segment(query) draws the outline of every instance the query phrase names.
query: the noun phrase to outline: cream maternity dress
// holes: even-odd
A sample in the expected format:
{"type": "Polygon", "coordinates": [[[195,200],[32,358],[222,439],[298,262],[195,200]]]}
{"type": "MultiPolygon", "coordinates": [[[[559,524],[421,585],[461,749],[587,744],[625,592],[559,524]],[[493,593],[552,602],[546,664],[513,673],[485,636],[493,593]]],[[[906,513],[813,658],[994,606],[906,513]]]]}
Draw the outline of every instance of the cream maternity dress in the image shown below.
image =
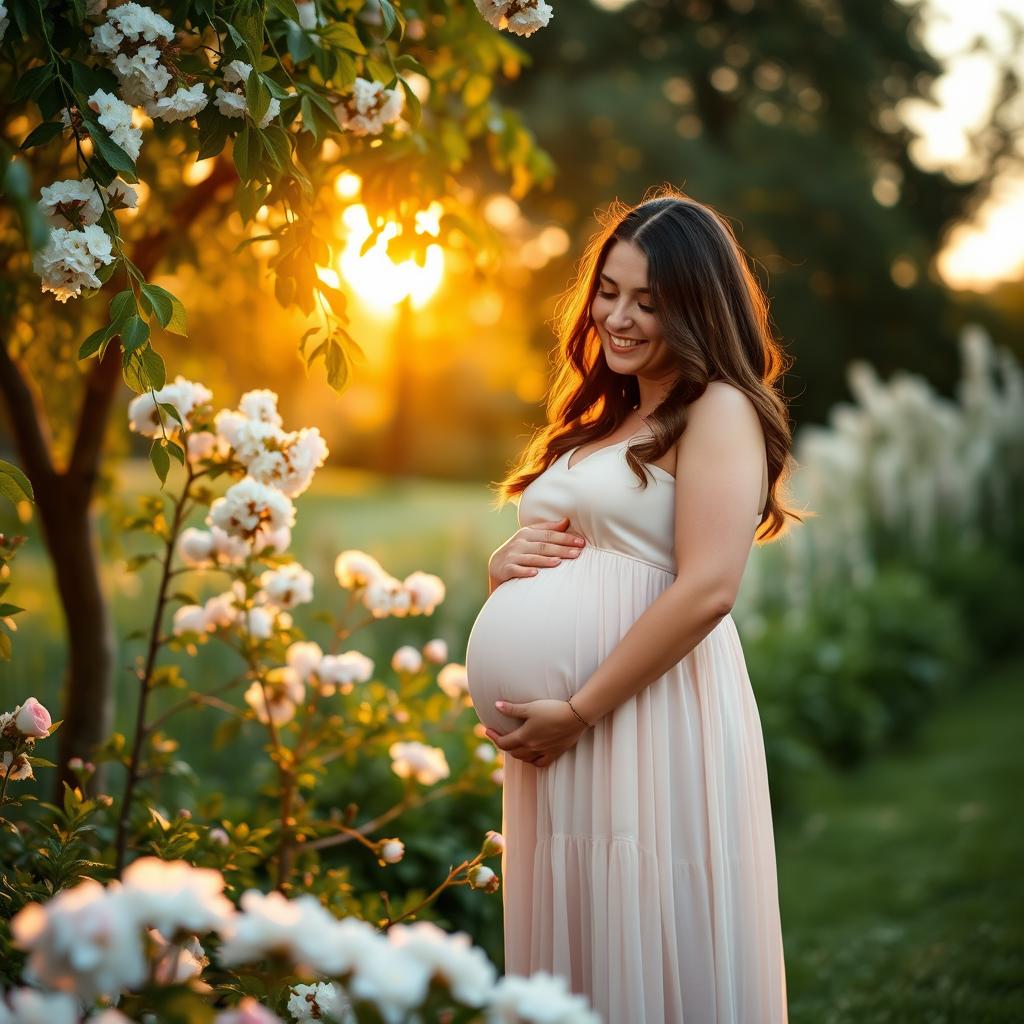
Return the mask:
{"type": "MultiPolygon", "coordinates": [[[[772,821],[760,720],[734,620],[728,614],[690,654],[583,734],[576,746],[542,769],[505,754],[502,831],[507,844],[502,860],[506,972],[524,976],[541,969],[565,976],[572,990],[587,996],[606,1024],[785,1024],[787,1008],[772,821]]],[[[495,710],[494,700],[564,699],[580,688],[647,606],[676,579],[673,553],[675,480],[658,466],[644,491],[624,458],[628,439],[597,449],[569,466],[573,453],[564,453],[522,492],[517,513],[520,526],[570,516],[569,529],[587,538],[579,556],[495,587],[472,627],[465,656],[471,695],[480,720],[504,733],[522,723],[495,710]]]]}

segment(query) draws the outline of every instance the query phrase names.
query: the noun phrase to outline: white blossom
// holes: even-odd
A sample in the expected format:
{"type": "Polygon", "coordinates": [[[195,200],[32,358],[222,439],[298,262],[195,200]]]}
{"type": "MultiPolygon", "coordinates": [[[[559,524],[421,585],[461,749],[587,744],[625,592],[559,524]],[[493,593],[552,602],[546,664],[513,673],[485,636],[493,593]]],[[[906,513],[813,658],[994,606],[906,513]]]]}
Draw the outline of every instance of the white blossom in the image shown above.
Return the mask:
{"type": "MultiPolygon", "coordinates": [[[[150,8],[135,2],[128,2],[107,11],[107,23],[120,37],[117,46],[125,39],[135,42],[142,40],[150,43],[159,42],[166,44],[172,42],[175,36],[174,25],[155,12],[150,8]]],[[[110,53],[110,50],[98,50],[97,52],[110,53]]]]}
{"type": "Polygon", "coordinates": [[[122,148],[133,161],[137,159],[141,150],[142,130],[132,125],[132,109],[130,105],[114,95],[98,89],[88,99],[88,106],[98,114],[99,123],[106,130],[112,141],[122,148]]]}
{"type": "Polygon", "coordinates": [[[481,743],[474,749],[474,757],[486,763],[494,761],[497,755],[495,747],[490,743],[481,743]]]}
{"type": "Polygon", "coordinates": [[[324,655],[322,649],[317,643],[309,641],[296,641],[289,646],[286,652],[286,663],[297,672],[299,679],[304,683],[308,682],[311,674],[316,673],[324,655]]]}
{"type": "MultiPolygon", "coordinates": [[[[276,449],[265,447],[254,453],[250,459],[239,456],[246,464],[249,475],[265,483],[275,486],[290,497],[297,497],[306,490],[311,482],[316,469],[322,465],[328,454],[328,449],[318,429],[314,427],[291,433],[281,433],[275,439],[276,449]]],[[[240,440],[246,440],[247,434],[243,431],[240,440]]]]}
{"type": "Polygon", "coordinates": [[[236,603],[236,594],[232,591],[228,591],[208,598],[204,604],[204,615],[207,629],[212,632],[219,628],[226,628],[237,622],[240,616],[240,611],[236,603]]]}
{"type": "Polygon", "coordinates": [[[421,670],[423,663],[422,655],[418,649],[410,645],[403,645],[394,651],[391,661],[391,667],[395,672],[415,673],[421,670]]]}
{"type": "Polygon", "coordinates": [[[278,397],[276,393],[268,389],[255,389],[242,394],[238,404],[239,413],[248,420],[258,421],[280,427],[283,421],[281,416],[277,409],[278,397]]]}
{"type": "Polygon", "coordinates": [[[590,1008],[584,996],[570,992],[565,977],[541,970],[533,972],[529,977],[506,975],[499,979],[489,999],[485,1024],[601,1024],[601,1017],[590,1008]]]}
{"type": "Polygon", "coordinates": [[[41,188],[41,199],[37,205],[41,213],[50,224],[61,227],[67,226],[76,227],[95,223],[101,218],[104,208],[103,199],[93,179],[66,179],[41,188]]]}
{"type": "Polygon", "coordinates": [[[368,943],[361,952],[357,970],[347,984],[348,991],[354,999],[372,1001],[386,1024],[399,1024],[415,1018],[410,1015],[423,1003],[429,990],[431,974],[430,966],[410,951],[394,947],[385,939],[368,943]]]}
{"type": "Polygon", "coordinates": [[[51,989],[73,991],[87,1001],[101,995],[116,997],[122,989],[140,986],[147,975],[139,925],[121,891],[113,887],[106,889],[94,879],[87,879],[73,887],[63,890],[45,904],[29,903],[12,919],[11,928],[16,946],[29,952],[26,977],[51,989]]]}
{"type": "Polygon", "coordinates": [[[214,501],[206,520],[208,524],[219,527],[232,536],[252,538],[260,526],[266,524],[273,530],[294,525],[295,519],[295,510],[290,499],[279,491],[246,476],[227,490],[225,495],[214,501]]]}
{"type": "Polygon", "coordinates": [[[20,988],[4,993],[0,990],[0,1024],[78,1024],[80,1018],[79,1001],[69,994],[43,992],[28,988],[20,988]]]}
{"type": "Polygon", "coordinates": [[[246,996],[241,999],[237,1006],[232,1009],[219,1012],[214,1019],[214,1024],[283,1024],[278,1017],[252,997],[246,996]]]}
{"type": "Polygon", "coordinates": [[[33,266],[42,279],[42,290],[53,292],[59,301],[65,302],[70,298],[80,295],[82,287],[99,288],[102,283],[96,274],[100,267],[114,262],[111,238],[96,224],[91,224],[79,230],[56,228],[50,231],[47,243],[34,257],[33,266]]]}
{"type": "Polygon", "coordinates": [[[208,619],[205,608],[201,605],[185,604],[176,609],[172,621],[172,635],[179,636],[188,633],[206,633],[209,629],[208,619]]]}
{"type": "Polygon", "coordinates": [[[138,193],[134,186],[118,178],[108,185],[105,190],[108,205],[114,210],[138,208],[138,193]]]}
{"type": "Polygon", "coordinates": [[[326,655],[322,658],[316,671],[321,684],[321,693],[326,696],[332,695],[336,686],[345,694],[352,691],[354,684],[367,682],[373,676],[374,664],[373,660],[358,651],[352,650],[336,655],[326,655]]]}
{"type": "Polygon", "coordinates": [[[187,439],[187,457],[193,464],[198,463],[206,459],[223,459],[230,453],[230,447],[222,437],[210,431],[195,431],[190,433],[187,439]]]}
{"type": "Polygon", "coordinates": [[[464,932],[449,934],[431,921],[419,921],[409,924],[401,923],[391,926],[386,936],[395,949],[410,954],[425,966],[433,979],[438,979],[444,982],[453,998],[466,1007],[480,1007],[485,1004],[494,986],[497,974],[496,970],[482,949],[473,946],[470,936],[464,932]]]}
{"type": "Polygon", "coordinates": [[[392,759],[392,770],[401,778],[414,778],[423,785],[431,785],[450,775],[450,771],[444,752],[441,748],[429,746],[418,741],[394,742],[389,748],[389,754],[392,759]]]}
{"type": "Polygon", "coordinates": [[[340,986],[330,982],[324,982],[308,985],[299,984],[292,988],[287,1008],[294,1020],[300,1024],[327,1019],[343,1024],[356,1021],[349,1000],[340,986]]]}
{"type": "Polygon", "coordinates": [[[180,86],[172,93],[149,100],[144,104],[146,111],[151,117],[161,119],[167,122],[175,122],[191,118],[203,110],[210,100],[201,82],[190,86],[180,86]]]}
{"type": "Polygon", "coordinates": [[[415,571],[406,577],[402,584],[411,597],[410,614],[431,614],[437,605],[444,600],[446,589],[444,583],[438,576],[420,571],[415,571]]]}
{"type": "Polygon", "coordinates": [[[213,557],[214,547],[212,534],[208,531],[201,530],[190,526],[180,533],[176,546],[178,555],[184,565],[194,568],[205,567],[213,563],[213,557]]]}
{"type": "Polygon", "coordinates": [[[297,705],[304,699],[305,687],[296,670],[288,666],[273,669],[267,672],[262,683],[258,681],[252,683],[245,693],[244,698],[246,702],[253,710],[261,723],[268,724],[272,719],[275,725],[283,725],[294,717],[297,705]]]}
{"type": "Polygon", "coordinates": [[[140,923],[157,929],[165,939],[172,940],[182,931],[193,934],[219,929],[234,913],[233,904],[223,895],[224,879],[215,869],[195,867],[184,860],[167,861],[149,855],[134,861],[123,873],[121,895],[131,913],[140,923]]]}
{"type": "Polygon", "coordinates": [[[465,665],[453,662],[444,666],[439,673],[437,679],[438,685],[445,694],[454,699],[467,694],[469,690],[467,673],[465,665]]]}
{"type": "Polygon", "coordinates": [[[364,586],[381,576],[386,575],[380,563],[370,555],[360,550],[350,549],[341,552],[337,557],[335,563],[335,574],[340,586],[345,589],[353,589],[364,586]]]}
{"type": "Polygon", "coordinates": [[[211,401],[213,393],[202,384],[190,381],[179,374],[174,381],[153,392],[145,392],[135,397],[128,406],[129,429],[144,436],[155,437],[162,436],[160,423],[163,422],[163,429],[170,435],[180,429],[178,421],[164,410],[158,408],[157,403],[172,405],[179,414],[185,429],[191,427],[190,416],[194,409],[211,401]]]}
{"type": "MultiPolygon", "coordinates": [[[[218,87],[215,92],[214,102],[221,115],[238,119],[249,113],[244,86],[252,70],[251,64],[236,59],[231,61],[224,70],[223,81],[229,88],[218,87]]],[[[280,101],[275,97],[271,97],[266,111],[259,123],[259,128],[265,128],[280,113],[280,101]]]]}
{"type": "Polygon", "coordinates": [[[553,14],[551,6],[543,0],[475,0],[476,6],[486,21],[493,27],[499,29],[506,29],[519,36],[529,36],[539,29],[547,25],[553,14]]]}
{"type": "Polygon", "coordinates": [[[119,79],[122,98],[129,104],[141,106],[151,103],[171,85],[172,77],[170,71],[161,61],[162,53],[158,47],[146,44],[131,53],[122,52],[113,57],[112,68],[119,79]]]}
{"type": "MultiPolygon", "coordinates": [[[[219,961],[226,966],[248,963],[276,954],[286,956],[297,966],[305,966],[324,974],[340,974],[351,964],[351,949],[347,953],[338,922],[311,894],[304,894],[290,901],[277,891],[264,894],[256,890],[248,890],[240,897],[240,911],[221,931],[223,941],[218,954],[219,961]]],[[[358,947],[366,938],[366,934],[375,935],[374,929],[364,922],[359,922],[358,934],[352,936],[351,946],[358,947]]],[[[345,934],[351,934],[351,929],[345,929],[345,934]]]]}
{"type": "Polygon", "coordinates": [[[290,609],[313,600],[313,574],[297,563],[290,563],[264,572],[260,575],[260,585],[269,602],[282,609],[290,609]]]}
{"type": "Polygon", "coordinates": [[[448,657],[448,646],[446,641],[442,638],[434,638],[426,643],[422,650],[423,655],[426,660],[434,664],[441,664],[445,663],[448,657]]]}
{"type": "Polygon", "coordinates": [[[412,604],[412,594],[404,586],[402,581],[386,573],[373,579],[367,584],[362,596],[362,602],[375,618],[382,618],[391,615],[403,617],[408,614],[412,604]]]}
{"type": "Polygon", "coordinates": [[[401,115],[404,103],[404,92],[400,89],[388,89],[379,81],[357,78],[353,84],[352,94],[333,108],[340,126],[358,135],[381,134],[385,125],[397,121],[401,115]]]}

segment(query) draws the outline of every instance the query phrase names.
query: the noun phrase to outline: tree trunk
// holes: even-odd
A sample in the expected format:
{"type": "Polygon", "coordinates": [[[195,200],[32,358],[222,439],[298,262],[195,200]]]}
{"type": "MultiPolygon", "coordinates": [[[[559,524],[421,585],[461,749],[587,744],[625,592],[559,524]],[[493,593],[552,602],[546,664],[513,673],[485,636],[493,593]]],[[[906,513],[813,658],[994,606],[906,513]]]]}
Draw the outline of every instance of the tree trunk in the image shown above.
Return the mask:
{"type": "MultiPolygon", "coordinates": [[[[76,486],[79,482],[59,475],[47,486],[36,489],[37,504],[65,618],[68,654],[62,704],[63,724],[57,735],[59,739],[59,788],[63,779],[73,783],[74,778],[67,768],[68,759],[75,756],[90,761],[96,747],[109,737],[113,724],[113,697],[114,635],[113,626],[100,584],[98,556],[90,509],[91,488],[76,486]]],[[[94,785],[103,786],[102,774],[98,770],[94,785]]]]}

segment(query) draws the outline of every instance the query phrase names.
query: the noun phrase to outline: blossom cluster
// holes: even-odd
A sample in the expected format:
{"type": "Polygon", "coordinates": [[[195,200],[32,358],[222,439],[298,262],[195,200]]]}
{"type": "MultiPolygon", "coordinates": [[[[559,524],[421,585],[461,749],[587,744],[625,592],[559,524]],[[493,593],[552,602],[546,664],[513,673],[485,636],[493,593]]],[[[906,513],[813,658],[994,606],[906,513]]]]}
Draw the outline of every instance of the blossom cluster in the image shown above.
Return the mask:
{"type": "Polygon", "coordinates": [[[49,712],[35,697],[30,697],[21,705],[16,706],[12,712],[0,712],[0,781],[18,781],[35,778],[28,751],[32,750],[37,739],[45,738],[51,733],[52,721],[49,712]]]}
{"type": "MultiPolygon", "coordinates": [[[[494,966],[466,933],[447,934],[433,922],[397,923],[383,934],[362,919],[337,919],[308,893],[290,900],[276,892],[245,891],[237,909],[224,895],[224,878],[218,871],[146,856],[128,866],[121,881],[105,886],[89,878],[43,904],[31,902],[10,921],[14,943],[28,954],[24,980],[40,988],[0,993],[0,1020],[78,1024],[83,1007],[100,999],[115,1000],[153,979],[159,985],[198,982],[208,961],[200,939],[211,933],[219,937],[218,965],[228,969],[278,958],[312,981],[290,988],[287,1008],[295,1021],[330,1019],[356,1022],[356,1004],[368,1003],[379,1018],[391,1024],[411,1019],[431,996],[442,990],[455,1005],[480,1011],[480,1020],[493,1024],[545,1021],[554,1024],[596,1024],[598,1019],[581,996],[569,993],[565,981],[541,971],[528,978],[498,975],[494,966]],[[166,958],[172,943],[180,952],[175,959],[166,958]]],[[[215,1017],[216,1024],[281,1024],[278,1017],[249,996],[215,1017]]],[[[488,888],[493,872],[477,864],[477,883],[474,888],[488,888]]],[[[115,1010],[116,1017],[92,1016],[89,1020],[109,1024],[128,1020],[115,1010]]],[[[499,852],[501,835],[489,832],[489,853],[499,852]]]]}
{"type": "MultiPolygon", "coordinates": [[[[248,108],[245,87],[253,66],[236,58],[227,64],[223,73],[223,86],[216,89],[215,104],[222,115],[233,118],[241,118],[247,115],[252,116],[248,108]]],[[[280,101],[273,96],[269,102],[268,107],[258,124],[259,128],[265,128],[280,113],[280,101]]]]}
{"type": "Polygon", "coordinates": [[[149,116],[171,122],[191,118],[206,106],[208,98],[201,83],[189,84],[178,68],[174,58],[176,30],[173,24],[149,8],[134,2],[128,2],[107,10],[105,22],[94,29],[91,40],[93,50],[107,59],[120,84],[121,97],[129,104],[143,107],[149,116]]]}
{"type": "Polygon", "coordinates": [[[517,35],[527,37],[548,24],[553,14],[553,8],[544,0],[475,0],[478,11],[491,26],[497,29],[505,29],[517,35]]]}
{"type": "Polygon", "coordinates": [[[358,549],[347,549],[338,555],[335,562],[335,574],[340,586],[361,596],[362,602],[375,618],[430,614],[444,599],[447,590],[442,580],[436,575],[418,571],[413,572],[401,580],[387,572],[374,557],[358,549]]]}
{"type": "Polygon", "coordinates": [[[361,136],[381,133],[385,125],[395,122],[400,118],[404,104],[404,92],[399,88],[391,89],[384,87],[383,83],[358,77],[353,84],[352,94],[334,106],[335,114],[341,127],[361,136]]]}

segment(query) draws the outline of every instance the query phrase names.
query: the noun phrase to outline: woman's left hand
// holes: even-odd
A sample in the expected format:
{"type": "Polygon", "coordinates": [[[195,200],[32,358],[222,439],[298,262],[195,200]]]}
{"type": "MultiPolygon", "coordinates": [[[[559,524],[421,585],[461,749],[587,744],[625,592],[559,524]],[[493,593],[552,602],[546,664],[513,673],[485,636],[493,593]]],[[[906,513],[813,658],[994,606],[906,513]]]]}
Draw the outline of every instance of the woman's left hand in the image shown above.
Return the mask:
{"type": "Polygon", "coordinates": [[[522,725],[504,734],[487,727],[485,733],[500,749],[536,767],[545,767],[576,744],[587,728],[577,717],[566,700],[539,699],[524,703],[496,702],[496,707],[507,715],[525,720],[522,725]]]}

